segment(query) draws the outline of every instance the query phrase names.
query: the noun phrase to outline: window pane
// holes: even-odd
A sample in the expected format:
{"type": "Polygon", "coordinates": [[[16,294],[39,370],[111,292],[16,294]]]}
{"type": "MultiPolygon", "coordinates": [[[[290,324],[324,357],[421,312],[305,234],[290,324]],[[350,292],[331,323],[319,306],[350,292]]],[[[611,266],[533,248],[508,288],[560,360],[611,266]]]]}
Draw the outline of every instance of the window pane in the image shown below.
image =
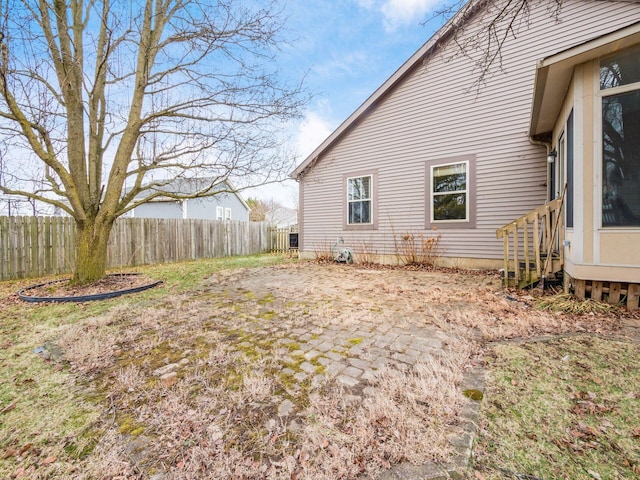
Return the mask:
{"type": "Polygon", "coordinates": [[[370,183],[371,177],[360,177],[358,178],[354,178],[348,179],[348,199],[349,201],[353,200],[370,199],[370,183]]]}
{"type": "Polygon", "coordinates": [[[359,201],[357,202],[349,202],[349,224],[371,223],[370,217],[371,203],[370,201],[359,201]]]}
{"type": "Polygon", "coordinates": [[[640,226],[640,92],[625,93],[602,98],[603,162],[602,221],[603,226],[640,226]]]}
{"type": "Polygon", "coordinates": [[[466,194],[446,194],[442,195],[435,195],[433,199],[433,220],[466,220],[466,194]]]}
{"type": "Polygon", "coordinates": [[[566,158],[566,175],[567,187],[565,203],[566,219],[566,225],[569,229],[574,227],[574,175],[573,171],[574,167],[574,139],[573,116],[573,109],[567,119],[566,142],[567,153],[566,158]]]}
{"type": "Polygon", "coordinates": [[[633,83],[640,81],[640,47],[633,48],[601,60],[600,73],[600,88],[605,89],[633,83]]]}
{"type": "Polygon", "coordinates": [[[433,169],[433,192],[453,192],[467,189],[466,188],[466,164],[464,163],[435,167],[433,169]]]}

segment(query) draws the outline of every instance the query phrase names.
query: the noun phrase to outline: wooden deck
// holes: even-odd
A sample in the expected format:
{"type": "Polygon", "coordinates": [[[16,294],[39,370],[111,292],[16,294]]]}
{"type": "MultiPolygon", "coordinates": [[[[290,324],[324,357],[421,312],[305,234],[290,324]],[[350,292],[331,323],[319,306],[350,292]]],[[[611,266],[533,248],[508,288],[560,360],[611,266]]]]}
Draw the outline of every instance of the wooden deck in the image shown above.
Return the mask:
{"type": "MultiPolygon", "coordinates": [[[[503,239],[504,245],[503,276],[503,286],[522,288],[533,285],[541,279],[549,279],[563,271],[564,261],[564,234],[562,208],[566,189],[566,185],[562,196],[528,213],[496,230],[496,236],[503,239]]],[[[640,293],[640,283],[608,282],[593,280],[574,279],[563,273],[565,290],[573,293],[578,299],[589,299],[625,306],[629,310],[639,309],[640,293]]]]}
{"type": "Polygon", "coordinates": [[[561,271],[564,263],[562,212],[564,193],[561,198],[553,200],[496,230],[496,236],[503,239],[504,250],[503,273],[503,285],[521,288],[532,285],[542,278],[549,278],[556,273],[561,271]]]}

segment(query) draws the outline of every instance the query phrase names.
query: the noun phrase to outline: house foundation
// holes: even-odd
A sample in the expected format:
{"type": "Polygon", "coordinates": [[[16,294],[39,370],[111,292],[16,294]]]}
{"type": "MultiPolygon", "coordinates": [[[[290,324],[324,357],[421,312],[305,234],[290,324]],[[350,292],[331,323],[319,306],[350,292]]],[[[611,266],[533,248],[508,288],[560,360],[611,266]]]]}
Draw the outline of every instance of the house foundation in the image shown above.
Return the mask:
{"type": "Polygon", "coordinates": [[[586,280],[573,278],[565,273],[564,280],[564,288],[566,292],[571,293],[580,299],[591,299],[595,301],[604,302],[611,304],[624,305],[629,310],[635,310],[639,308],[640,296],[640,284],[636,283],[615,282],[592,280],[586,280]]]}

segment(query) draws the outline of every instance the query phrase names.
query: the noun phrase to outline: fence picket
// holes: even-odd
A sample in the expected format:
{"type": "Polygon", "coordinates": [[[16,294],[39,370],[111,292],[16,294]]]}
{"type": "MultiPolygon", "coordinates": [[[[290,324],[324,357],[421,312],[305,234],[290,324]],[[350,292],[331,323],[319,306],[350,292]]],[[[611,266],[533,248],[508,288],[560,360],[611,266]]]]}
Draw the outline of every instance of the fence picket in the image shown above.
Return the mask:
{"type": "MultiPolygon", "coordinates": [[[[202,220],[121,218],[116,221],[109,240],[107,262],[109,268],[119,268],[136,265],[173,262],[204,258],[263,253],[271,250],[270,226],[263,222],[217,221],[202,220]]],[[[69,273],[75,261],[74,241],[76,228],[73,219],[68,217],[0,217],[0,280],[4,280],[69,273]]]]}

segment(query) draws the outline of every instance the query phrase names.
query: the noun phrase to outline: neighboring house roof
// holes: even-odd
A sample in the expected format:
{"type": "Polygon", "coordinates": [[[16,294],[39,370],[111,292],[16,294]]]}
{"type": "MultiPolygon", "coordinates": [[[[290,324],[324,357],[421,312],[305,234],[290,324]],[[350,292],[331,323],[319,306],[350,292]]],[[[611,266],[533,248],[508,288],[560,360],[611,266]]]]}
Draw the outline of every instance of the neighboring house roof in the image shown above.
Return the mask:
{"type": "Polygon", "coordinates": [[[288,227],[297,224],[298,220],[297,215],[297,209],[290,208],[286,207],[279,207],[266,213],[266,221],[279,227],[288,227]]]}
{"type": "MultiPolygon", "coordinates": [[[[215,195],[215,192],[226,191],[236,196],[247,210],[251,210],[248,204],[240,194],[231,184],[227,179],[211,186],[212,179],[208,177],[198,177],[194,178],[178,178],[173,180],[167,184],[157,189],[163,192],[172,193],[178,195],[192,195],[201,192],[205,193],[207,191],[214,195],[203,195],[202,197],[215,195]]],[[[149,202],[165,202],[176,201],[176,199],[170,196],[160,195],[149,202]]],[[[135,198],[142,198],[149,194],[146,190],[135,198]]]]}
{"type": "MultiPolygon", "coordinates": [[[[399,68],[357,109],[328,137],[290,174],[290,178],[299,179],[308,169],[312,167],[322,154],[326,150],[347,132],[357,124],[361,117],[365,115],[386,95],[401,81],[417,67],[436,51],[439,46],[451,38],[459,27],[466,23],[488,4],[488,0],[470,0],[443,26],[399,68]]],[[[614,0],[629,3],[640,3],[640,0],[614,0]]],[[[532,125],[531,135],[534,135],[536,130],[532,125]]]]}

